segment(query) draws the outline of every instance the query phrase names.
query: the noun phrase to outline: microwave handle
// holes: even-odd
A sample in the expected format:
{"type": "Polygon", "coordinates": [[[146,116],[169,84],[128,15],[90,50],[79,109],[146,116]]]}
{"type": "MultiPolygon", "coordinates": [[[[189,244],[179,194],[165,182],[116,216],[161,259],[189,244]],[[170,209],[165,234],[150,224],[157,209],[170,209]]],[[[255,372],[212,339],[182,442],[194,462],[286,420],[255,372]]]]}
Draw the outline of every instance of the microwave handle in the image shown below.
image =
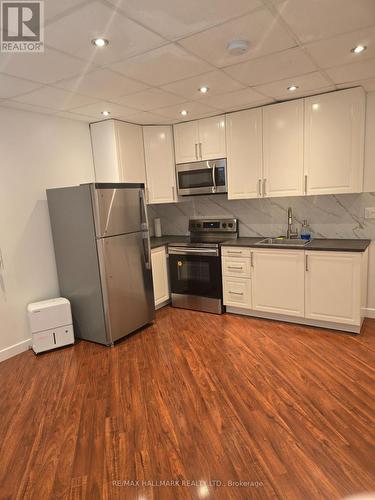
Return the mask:
{"type": "Polygon", "coordinates": [[[213,163],[212,168],[212,174],[213,188],[213,192],[215,193],[217,188],[216,183],[216,163],[213,163]]]}

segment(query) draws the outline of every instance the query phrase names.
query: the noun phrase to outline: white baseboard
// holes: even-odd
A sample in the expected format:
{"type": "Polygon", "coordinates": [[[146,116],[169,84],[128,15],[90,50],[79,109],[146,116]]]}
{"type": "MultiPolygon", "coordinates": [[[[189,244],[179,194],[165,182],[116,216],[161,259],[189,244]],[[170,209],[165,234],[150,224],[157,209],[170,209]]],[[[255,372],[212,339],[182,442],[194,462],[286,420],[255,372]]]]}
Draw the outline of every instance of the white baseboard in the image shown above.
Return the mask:
{"type": "Polygon", "coordinates": [[[366,318],[370,318],[375,319],[375,308],[365,308],[364,311],[364,315],[366,318]]]}
{"type": "Polygon", "coordinates": [[[0,350],[0,362],[5,361],[5,360],[25,351],[27,351],[30,347],[32,342],[31,338],[25,340],[11,346],[4,349],[0,350]]]}

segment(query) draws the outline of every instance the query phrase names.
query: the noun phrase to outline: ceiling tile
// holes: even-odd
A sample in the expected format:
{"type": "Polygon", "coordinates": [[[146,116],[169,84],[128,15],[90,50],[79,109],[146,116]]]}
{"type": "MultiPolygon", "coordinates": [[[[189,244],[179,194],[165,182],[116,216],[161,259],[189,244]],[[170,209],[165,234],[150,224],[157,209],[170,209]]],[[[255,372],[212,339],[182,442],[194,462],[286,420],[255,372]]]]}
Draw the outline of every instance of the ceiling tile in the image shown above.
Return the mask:
{"type": "Polygon", "coordinates": [[[308,42],[325,38],[339,34],[351,31],[374,24],[375,14],[375,0],[283,0],[285,1],[276,3],[276,7],[283,18],[302,42],[308,42]]]}
{"type": "Polygon", "coordinates": [[[183,79],[209,71],[212,67],[203,61],[188,53],[183,49],[174,44],[169,44],[142,55],[134,57],[120,63],[112,65],[111,68],[131,78],[142,81],[148,84],[157,86],[183,79]]]}
{"type": "Polygon", "coordinates": [[[309,52],[317,64],[322,68],[326,68],[343,64],[356,62],[375,57],[375,27],[372,27],[349,33],[325,40],[320,41],[305,45],[305,49],[309,52]],[[350,50],[358,45],[364,45],[368,49],[359,54],[355,54],[350,50]]]}
{"type": "Polygon", "coordinates": [[[113,4],[117,6],[128,15],[142,24],[171,40],[177,39],[205,29],[209,27],[235,17],[241,16],[245,13],[249,12],[261,6],[262,4],[261,0],[221,0],[188,0],[110,0],[113,4]]]}
{"type": "Polygon", "coordinates": [[[278,99],[295,99],[293,98],[304,96],[309,94],[309,92],[321,89],[327,89],[334,90],[334,87],[328,79],[318,72],[314,72],[309,74],[282,80],[254,87],[254,89],[268,96],[278,99]],[[298,86],[297,91],[291,92],[287,90],[290,85],[294,85],[298,86]]]}
{"type": "Polygon", "coordinates": [[[345,65],[332,68],[326,70],[326,72],[331,79],[336,83],[355,82],[353,81],[366,80],[375,77],[375,59],[370,59],[368,60],[360,61],[356,63],[350,64],[345,65]]]}
{"type": "Polygon", "coordinates": [[[35,113],[48,114],[53,114],[57,113],[55,109],[47,108],[48,107],[35,106],[27,103],[23,103],[17,102],[10,100],[8,100],[3,102],[2,101],[1,105],[7,107],[31,112],[35,113]]]}
{"type": "Polygon", "coordinates": [[[214,115],[218,114],[218,110],[205,104],[201,102],[191,101],[193,102],[186,102],[182,104],[156,109],[155,113],[159,114],[174,121],[185,121],[205,116],[209,114],[214,115]],[[188,111],[188,115],[184,117],[180,114],[180,110],[184,109],[188,111]]]}
{"type": "Polygon", "coordinates": [[[116,102],[123,104],[128,105],[136,109],[147,111],[162,107],[181,103],[187,100],[183,98],[162,90],[153,88],[138,93],[117,98],[116,97],[116,102]]]}
{"type": "Polygon", "coordinates": [[[364,88],[367,92],[370,92],[375,91],[375,78],[370,79],[358,81],[350,82],[350,84],[346,83],[341,84],[337,84],[336,87],[339,89],[345,89],[360,86],[364,88]]]}
{"type": "Polygon", "coordinates": [[[66,12],[71,10],[87,2],[88,0],[48,0],[44,2],[44,16],[46,21],[49,21],[55,17],[60,16],[66,12]]]}
{"type": "Polygon", "coordinates": [[[88,116],[71,112],[63,111],[62,112],[58,112],[55,116],[68,119],[82,121],[88,123],[89,123],[94,120],[88,116]]]}
{"type": "Polygon", "coordinates": [[[141,111],[131,116],[131,122],[143,125],[148,124],[167,124],[171,123],[171,120],[169,119],[156,114],[141,111]]]}
{"type": "Polygon", "coordinates": [[[232,79],[226,74],[218,69],[214,71],[184,80],[165,85],[162,88],[166,90],[182,96],[187,100],[204,99],[209,95],[215,95],[244,88],[244,85],[232,79]],[[201,86],[206,86],[210,89],[208,94],[203,94],[198,91],[201,86]]]}
{"type": "Polygon", "coordinates": [[[79,107],[74,109],[74,112],[79,114],[86,115],[93,118],[97,120],[103,119],[101,112],[105,110],[110,112],[109,118],[117,118],[127,120],[138,111],[121,105],[106,101],[101,101],[96,103],[86,106],[79,107]]]}
{"type": "Polygon", "coordinates": [[[0,99],[8,98],[16,96],[33,90],[41,86],[39,84],[21,79],[16,78],[5,74],[0,74],[0,99]]]}
{"type": "Polygon", "coordinates": [[[87,70],[89,65],[80,60],[61,53],[51,49],[46,48],[44,53],[37,53],[19,54],[21,53],[1,55],[0,64],[0,71],[11,75],[32,80],[39,82],[48,84],[58,80],[71,77],[87,70]]]}
{"type": "Polygon", "coordinates": [[[308,56],[299,48],[293,48],[285,51],[245,62],[240,64],[225,68],[225,72],[230,76],[248,85],[253,86],[299,75],[306,73],[312,72],[317,69],[308,56]]]}
{"type": "Polygon", "coordinates": [[[241,108],[245,108],[257,105],[259,106],[268,102],[272,102],[272,99],[269,99],[263,95],[260,94],[254,90],[249,88],[245,88],[245,89],[216,96],[207,96],[207,100],[205,102],[210,105],[219,109],[227,111],[241,108]]]}
{"type": "Polygon", "coordinates": [[[64,90],[46,86],[37,90],[21,96],[14,98],[17,102],[22,102],[38,106],[43,106],[57,110],[67,110],[94,103],[96,99],[71,92],[68,92],[64,90]]]}
{"type": "Polygon", "coordinates": [[[68,15],[48,25],[45,30],[45,38],[47,45],[78,57],[103,65],[141,53],[166,43],[164,39],[117,12],[112,8],[96,1],[88,4],[68,15]],[[109,39],[109,45],[103,48],[97,48],[90,41],[98,37],[103,37],[109,39]]]}
{"type": "Polygon", "coordinates": [[[129,79],[124,76],[106,69],[99,69],[75,78],[61,81],[55,84],[55,86],[74,91],[104,100],[110,100],[117,97],[138,92],[147,88],[145,84],[129,79]]]}
{"type": "Polygon", "coordinates": [[[292,47],[296,45],[295,40],[290,36],[286,30],[272,15],[268,10],[259,10],[237,19],[225,23],[202,32],[178,42],[191,52],[208,61],[212,64],[218,67],[222,67],[235,64],[253,58],[292,47]],[[229,53],[227,49],[228,42],[232,40],[245,40],[249,42],[249,50],[245,54],[236,56],[229,53]]]}

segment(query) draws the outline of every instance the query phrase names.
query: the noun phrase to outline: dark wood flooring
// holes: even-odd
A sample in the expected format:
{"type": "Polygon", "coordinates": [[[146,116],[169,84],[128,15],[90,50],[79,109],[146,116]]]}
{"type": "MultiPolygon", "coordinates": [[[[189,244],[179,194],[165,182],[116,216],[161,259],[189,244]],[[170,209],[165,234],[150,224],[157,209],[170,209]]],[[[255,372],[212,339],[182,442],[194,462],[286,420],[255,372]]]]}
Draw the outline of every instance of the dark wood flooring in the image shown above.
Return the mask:
{"type": "Polygon", "coordinates": [[[218,316],[167,307],[158,312],[155,324],[122,341],[112,349],[81,341],[73,347],[37,356],[29,351],[0,364],[0,499],[7,499],[159,499],[220,498],[271,499],[337,499],[353,493],[375,490],[375,366],[375,320],[366,320],[362,334],[357,336],[313,328],[231,315],[218,316]]]}

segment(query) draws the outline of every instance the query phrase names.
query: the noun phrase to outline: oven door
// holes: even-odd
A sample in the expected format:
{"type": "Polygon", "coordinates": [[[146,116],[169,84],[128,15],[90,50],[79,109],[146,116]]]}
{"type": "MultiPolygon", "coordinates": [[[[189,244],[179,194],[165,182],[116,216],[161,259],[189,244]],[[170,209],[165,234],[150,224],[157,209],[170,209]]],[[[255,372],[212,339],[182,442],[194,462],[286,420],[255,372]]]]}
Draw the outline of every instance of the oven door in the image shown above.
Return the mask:
{"type": "Polygon", "coordinates": [[[220,299],[222,295],[221,270],[221,262],[217,249],[205,249],[201,252],[196,249],[170,248],[168,249],[169,256],[170,278],[172,294],[192,295],[220,299]]]}
{"type": "Polygon", "coordinates": [[[214,160],[198,162],[186,164],[180,164],[176,165],[176,170],[178,186],[178,194],[181,195],[227,193],[226,159],[220,159],[218,160],[214,160]]]}

